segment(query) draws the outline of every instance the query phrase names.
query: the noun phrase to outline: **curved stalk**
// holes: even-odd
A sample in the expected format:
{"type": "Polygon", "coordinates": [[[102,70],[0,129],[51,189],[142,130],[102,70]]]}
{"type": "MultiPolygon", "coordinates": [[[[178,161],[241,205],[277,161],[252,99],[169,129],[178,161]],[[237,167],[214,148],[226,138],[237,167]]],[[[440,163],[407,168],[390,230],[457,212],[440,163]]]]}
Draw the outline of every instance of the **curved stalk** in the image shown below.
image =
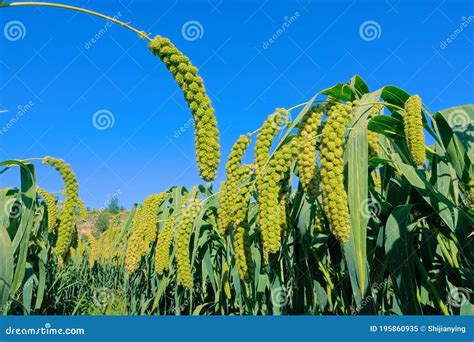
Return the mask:
{"type": "Polygon", "coordinates": [[[145,31],[141,31],[135,28],[128,24],[109,16],[90,10],[74,6],[67,5],[55,3],[43,2],[13,2],[11,3],[0,4],[0,8],[23,7],[27,6],[32,7],[36,6],[41,7],[49,7],[66,9],[84,13],[98,17],[109,21],[128,29],[137,34],[140,38],[145,39],[152,41],[145,31]]]}

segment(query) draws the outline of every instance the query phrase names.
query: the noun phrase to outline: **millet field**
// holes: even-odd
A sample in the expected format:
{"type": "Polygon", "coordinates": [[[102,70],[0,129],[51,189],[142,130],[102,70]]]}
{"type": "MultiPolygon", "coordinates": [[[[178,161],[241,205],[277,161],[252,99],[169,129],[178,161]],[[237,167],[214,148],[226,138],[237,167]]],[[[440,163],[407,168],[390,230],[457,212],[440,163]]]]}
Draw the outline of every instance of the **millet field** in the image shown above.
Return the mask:
{"type": "MultiPolygon", "coordinates": [[[[473,315],[474,299],[473,247],[474,187],[473,104],[461,105],[432,113],[420,96],[390,85],[371,90],[359,75],[320,91],[313,97],[290,108],[275,108],[273,112],[261,113],[261,127],[251,127],[238,138],[228,155],[221,155],[219,120],[198,70],[183,52],[166,37],[150,35],[116,19],[90,12],[133,31],[149,47],[142,52],[156,57],[156,63],[163,63],[182,92],[194,123],[195,157],[202,183],[189,188],[178,185],[151,194],[128,210],[112,202],[108,208],[100,210],[86,208],[79,195],[81,187],[69,162],[55,156],[33,156],[29,159],[6,160],[0,163],[0,175],[16,173],[20,186],[0,188],[0,309],[2,314],[21,315],[473,315]],[[41,162],[58,173],[63,181],[63,190],[59,193],[50,191],[37,181],[36,169],[41,162]],[[220,162],[225,165],[225,182],[214,182],[220,162]],[[243,159],[250,156],[252,163],[244,163],[243,159]]],[[[0,11],[10,11],[21,3],[2,4],[0,11]]],[[[85,11],[69,6],[48,4],[78,11],[85,11]]]]}

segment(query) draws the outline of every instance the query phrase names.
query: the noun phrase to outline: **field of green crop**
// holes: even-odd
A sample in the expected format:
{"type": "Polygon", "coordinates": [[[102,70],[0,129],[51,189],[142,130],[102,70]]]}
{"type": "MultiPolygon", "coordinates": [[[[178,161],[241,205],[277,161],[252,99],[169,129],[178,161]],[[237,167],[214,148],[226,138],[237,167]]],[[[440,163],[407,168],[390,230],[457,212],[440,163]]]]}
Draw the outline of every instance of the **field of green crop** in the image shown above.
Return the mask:
{"type": "Polygon", "coordinates": [[[164,63],[184,95],[194,122],[196,161],[203,182],[188,189],[178,185],[149,196],[129,210],[87,210],[78,195],[80,188],[72,166],[63,160],[47,156],[0,162],[0,174],[17,173],[20,186],[0,188],[0,309],[3,314],[26,315],[212,315],[470,315],[474,314],[473,232],[474,204],[474,154],[472,122],[474,118],[474,104],[461,105],[432,113],[420,97],[393,85],[371,90],[358,74],[348,81],[322,90],[312,98],[291,108],[276,108],[273,113],[262,113],[262,125],[241,134],[228,156],[220,156],[218,120],[196,66],[169,39],[151,36],[115,19],[104,17],[133,31],[149,42],[149,51],[164,63]],[[46,164],[58,172],[65,183],[62,193],[51,193],[37,182],[37,163],[46,164]],[[222,184],[214,183],[219,163],[225,163],[226,177],[222,184]],[[253,155],[252,164],[242,164],[243,156],[253,155]]]}

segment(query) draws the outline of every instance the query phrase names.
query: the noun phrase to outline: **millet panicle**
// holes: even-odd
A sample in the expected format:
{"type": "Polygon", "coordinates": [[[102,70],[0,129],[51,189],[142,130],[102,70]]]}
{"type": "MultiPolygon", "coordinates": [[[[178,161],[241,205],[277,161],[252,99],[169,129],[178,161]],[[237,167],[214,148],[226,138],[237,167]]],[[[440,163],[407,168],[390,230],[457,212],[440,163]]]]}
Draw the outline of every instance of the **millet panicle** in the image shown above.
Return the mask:
{"type": "Polygon", "coordinates": [[[149,48],[151,52],[162,60],[182,90],[189,107],[193,115],[195,131],[195,139],[197,163],[200,171],[201,178],[207,181],[211,181],[215,179],[220,158],[219,135],[218,129],[213,107],[205,89],[202,78],[198,74],[198,70],[185,55],[176,48],[169,39],[157,36],[149,43],[149,48]]]}
{"type": "Polygon", "coordinates": [[[203,206],[204,202],[199,199],[193,199],[186,202],[180,214],[178,226],[176,252],[178,267],[178,280],[181,285],[186,288],[191,289],[193,286],[192,267],[190,257],[190,252],[189,250],[193,224],[196,218],[199,214],[203,206]]]}
{"type": "Polygon", "coordinates": [[[299,177],[303,188],[307,195],[311,196],[315,196],[318,190],[316,148],[317,133],[320,126],[323,113],[323,106],[318,105],[309,109],[303,118],[296,137],[298,146],[297,161],[299,177]]]}
{"type": "MultiPolygon", "coordinates": [[[[368,130],[368,148],[369,158],[376,157],[378,154],[378,133],[368,130]]],[[[370,119],[376,116],[381,111],[383,107],[383,103],[376,103],[370,110],[368,119],[370,119]]]]}
{"type": "Polygon", "coordinates": [[[269,115],[267,119],[264,122],[257,137],[255,145],[255,155],[254,159],[255,169],[258,175],[264,168],[269,158],[269,154],[271,146],[277,134],[280,129],[280,125],[285,121],[289,114],[285,109],[277,108],[274,114],[269,115]]]}
{"type": "Polygon", "coordinates": [[[352,118],[352,103],[343,104],[339,103],[332,106],[328,113],[328,117],[322,133],[320,164],[321,162],[321,184],[324,209],[327,217],[332,228],[332,232],[338,240],[344,243],[348,242],[350,237],[350,229],[349,212],[347,200],[347,194],[344,187],[343,158],[345,139],[346,127],[350,122],[352,118]]]}
{"type": "Polygon", "coordinates": [[[49,233],[55,233],[57,226],[57,221],[59,217],[59,211],[57,205],[58,198],[54,195],[43,189],[39,188],[37,190],[43,199],[46,207],[48,223],[47,224],[49,233]]]}
{"type": "Polygon", "coordinates": [[[228,228],[233,221],[234,212],[232,211],[235,202],[235,198],[237,194],[237,188],[238,172],[245,152],[250,142],[250,138],[246,135],[241,135],[233,146],[226,165],[226,179],[221,189],[220,200],[220,204],[218,210],[218,226],[220,234],[224,237],[228,228]]]}
{"type": "Polygon", "coordinates": [[[296,154],[296,145],[290,142],[282,146],[274,153],[267,166],[261,175],[257,175],[257,189],[259,196],[259,206],[257,220],[262,234],[264,254],[266,256],[276,252],[280,249],[282,232],[280,219],[282,218],[281,205],[279,202],[281,191],[282,182],[287,176],[293,158],[296,154]]]}
{"type": "Polygon", "coordinates": [[[239,167],[239,179],[240,179],[234,206],[234,210],[235,214],[234,218],[233,243],[237,265],[240,277],[244,281],[250,281],[253,277],[254,269],[250,247],[249,233],[250,227],[247,219],[250,202],[252,185],[251,178],[254,172],[252,165],[246,165],[239,167]]]}
{"type": "Polygon", "coordinates": [[[155,259],[155,270],[158,275],[162,275],[169,268],[170,250],[171,244],[173,240],[175,232],[175,216],[172,214],[170,214],[165,223],[163,227],[159,233],[157,241],[155,259]]]}
{"type": "Polygon", "coordinates": [[[419,168],[423,165],[426,159],[426,153],[424,136],[422,118],[422,103],[421,98],[417,95],[412,95],[405,103],[404,128],[406,141],[415,165],[419,168]]]}
{"type": "Polygon", "coordinates": [[[51,166],[58,171],[65,185],[65,200],[62,204],[61,208],[60,221],[58,229],[58,237],[56,243],[55,249],[60,265],[64,262],[67,256],[71,243],[76,222],[75,221],[74,212],[79,199],[78,194],[78,183],[70,165],[66,163],[62,160],[50,157],[44,157],[42,161],[43,163],[51,166]]]}
{"type": "Polygon", "coordinates": [[[147,197],[141,207],[138,209],[132,222],[132,231],[128,243],[125,262],[128,271],[133,272],[137,269],[139,263],[142,257],[148,253],[150,249],[150,245],[156,240],[157,232],[157,217],[159,208],[167,196],[167,193],[161,193],[159,194],[153,194],[147,197]]]}

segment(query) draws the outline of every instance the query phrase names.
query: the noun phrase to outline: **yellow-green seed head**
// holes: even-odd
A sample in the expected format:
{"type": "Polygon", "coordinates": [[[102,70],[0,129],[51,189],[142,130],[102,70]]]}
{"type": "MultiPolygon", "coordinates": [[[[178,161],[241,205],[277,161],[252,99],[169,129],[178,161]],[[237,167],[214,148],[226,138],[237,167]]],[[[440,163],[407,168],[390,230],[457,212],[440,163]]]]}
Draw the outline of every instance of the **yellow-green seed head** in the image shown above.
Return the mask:
{"type": "Polygon", "coordinates": [[[139,207],[135,213],[132,222],[131,229],[131,233],[128,239],[127,243],[127,247],[125,257],[125,267],[128,272],[134,272],[137,268],[141,258],[141,250],[143,243],[143,231],[141,228],[141,223],[142,213],[143,207],[139,207]]]}
{"type": "Polygon", "coordinates": [[[298,147],[297,162],[300,181],[305,192],[310,196],[316,196],[318,189],[317,171],[316,148],[317,131],[320,125],[323,113],[323,106],[315,106],[308,111],[303,118],[297,136],[297,143],[298,147]]]}
{"type": "MultiPolygon", "coordinates": [[[[368,148],[369,158],[376,157],[378,154],[378,133],[368,130],[368,148]]],[[[383,103],[377,103],[370,109],[369,118],[370,119],[377,115],[381,111],[383,107],[383,103]]]]}
{"type": "Polygon", "coordinates": [[[263,243],[264,255],[267,256],[272,253],[279,251],[281,243],[282,234],[282,230],[281,220],[283,216],[281,212],[282,208],[280,201],[282,192],[282,187],[287,177],[291,166],[291,162],[296,152],[293,142],[282,146],[274,153],[268,164],[261,174],[257,176],[257,189],[259,196],[259,207],[257,219],[262,235],[263,243]]]}
{"type": "Polygon", "coordinates": [[[90,231],[89,231],[85,233],[85,234],[88,244],[88,249],[87,247],[88,253],[88,264],[91,269],[94,265],[97,259],[98,255],[98,248],[97,241],[93,235],[90,231]]]}
{"type": "Polygon", "coordinates": [[[254,171],[252,165],[242,165],[239,170],[239,184],[237,190],[237,194],[234,206],[234,231],[233,242],[238,270],[242,280],[247,282],[253,279],[254,269],[250,247],[249,235],[248,214],[250,203],[252,185],[251,178],[254,171]]]}
{"type": "Polygon", "coordinates": [[[170,215],[166,221],[158,236],[155,258],[155,270],[158,275],[162,275],[169,267],[170,251],[171,244],[173,240],[175,231],[174,227],[175,223],[175,216],[170,215]]]}
{"type": "Polygon", "coordinates": [[[426,159],[426,153],[422,119],[422,104],[421,99],[417,94],[409,98],[405,103],[404,128],[406,141],[415,165],[419,168],[423,165],[426,159]]]}
{"type": "Polygon", "coordinates": [[[62,160],[50,157],[43,157],[43,163],[51,166],[58,171],[65,185],[65,196],[66,198],[62,205],[60,217],[60,223],[58,229],[58,236],[55,249],[60,265],[64,262],[68,254],[70,247],[75,225],[74,211],[77,205],[79,199],[78,194],[78,183],[70,165],[66,163],[62,160]]]}
{"type": "Polygon", "coordinates": [[[285,109],[277,108],[275,113],[270,115],[264,122],[257,137],[255,148],[255,161],[254,159],[256,173],[260,173],[265,166],[269,158],[269,152],[274,139],[276,136],[280,128],[280,126],[289,114],[285,109]]]}
{"type": "Polygon", "coordinates": [[[201,178],[207,181],[211,181],[215,179],[220,158],[219,135],[215,116],[211,101],[207,95],[202,79],[198,75],[198,71],[196,67],[192,65],[189,59],[174,46],[169,39],[157,36],[149,44],[150,51],[161,59],[172,74],[174,78],[183,91],[184,96],[193,115],[195,131],[195,139],[197,163],[200,171],[201,178]]]}
{"type": "Polygon", "coordinates": [[[196,218],[199,214],[204,204],[202,200],[194,199],[185,203],[180,215],[178,226],[176,254],[178,266],[178,280],[180,284],[186,288],[190,289],[193,287],[192,266],[191,264],[189,247],[193,224],[196,218]]]}
{"type": "Polygon", "coordinates": [[[47,216],[48,221],[47,226],[48,224],[48,233],[55,233],[57,226],[57,221],[59,217],[59,211],[57,205],[58,200],[56,196],[43,189],[37,188],[38,192],[42,197],[45,204],[48,217],[47,216]]]}
{"type": "Polygon", "coordinates": [[[85,220],[87,219],[87,209],[84,203],[81,199],[78,198],[77,208],[78,210],[79,218],[84,221],[85,220]]]}
{"type": "Polygon", "coordinates": [[[226,231],[233,221],[234,214],[233,207],[236,199],[239,174],[239,169],[245,152],[250,142],[250,138],[245,135],[241,135],[233,147],[229,156],[226,166],[226,179],[221,189],[221,191],[218,212],[218,225],[219,231],[222,236],[225,236],[226,231]]]}
{"type": "Polygon", "coordinates": [[[223,277],[223,288],[227,299],[230,300],[232,297],[231,293],[231,289],[229,279],[229,266],[226,261],[223,266],[223,271],[222,269],[223,277]]]}
{"type": "Polygon", "coordinates": [[[343,142],[345,138],[345,129],[352,119],[352,110],[350,106],[337,103],[331,107],[330,112],[325,125],[322,131],[321,158],[320,156],[321,172],[321,184],[324,208],[327,217],[332,228],[332,232],[338,240],[344,243],[348,242],[350,237],[350,231],[349,212],[347,200],[347,195],[344,188],[343,165],[343,142]],[[330,139],[331,136],[336,138],[330,139]]]}
{"type": "Polygon", "coordinates": [[[132,222],[132,231],[128,243],[125,261],[126,267],[129,272],[133,272],[137,269],[142,257],[150,251],[150,244],[156,241],[157,231],[157,217],[159,208],[167,196],[167,193],[152,194],[146,198],[142,206],[138,209],[132,222]]]}

